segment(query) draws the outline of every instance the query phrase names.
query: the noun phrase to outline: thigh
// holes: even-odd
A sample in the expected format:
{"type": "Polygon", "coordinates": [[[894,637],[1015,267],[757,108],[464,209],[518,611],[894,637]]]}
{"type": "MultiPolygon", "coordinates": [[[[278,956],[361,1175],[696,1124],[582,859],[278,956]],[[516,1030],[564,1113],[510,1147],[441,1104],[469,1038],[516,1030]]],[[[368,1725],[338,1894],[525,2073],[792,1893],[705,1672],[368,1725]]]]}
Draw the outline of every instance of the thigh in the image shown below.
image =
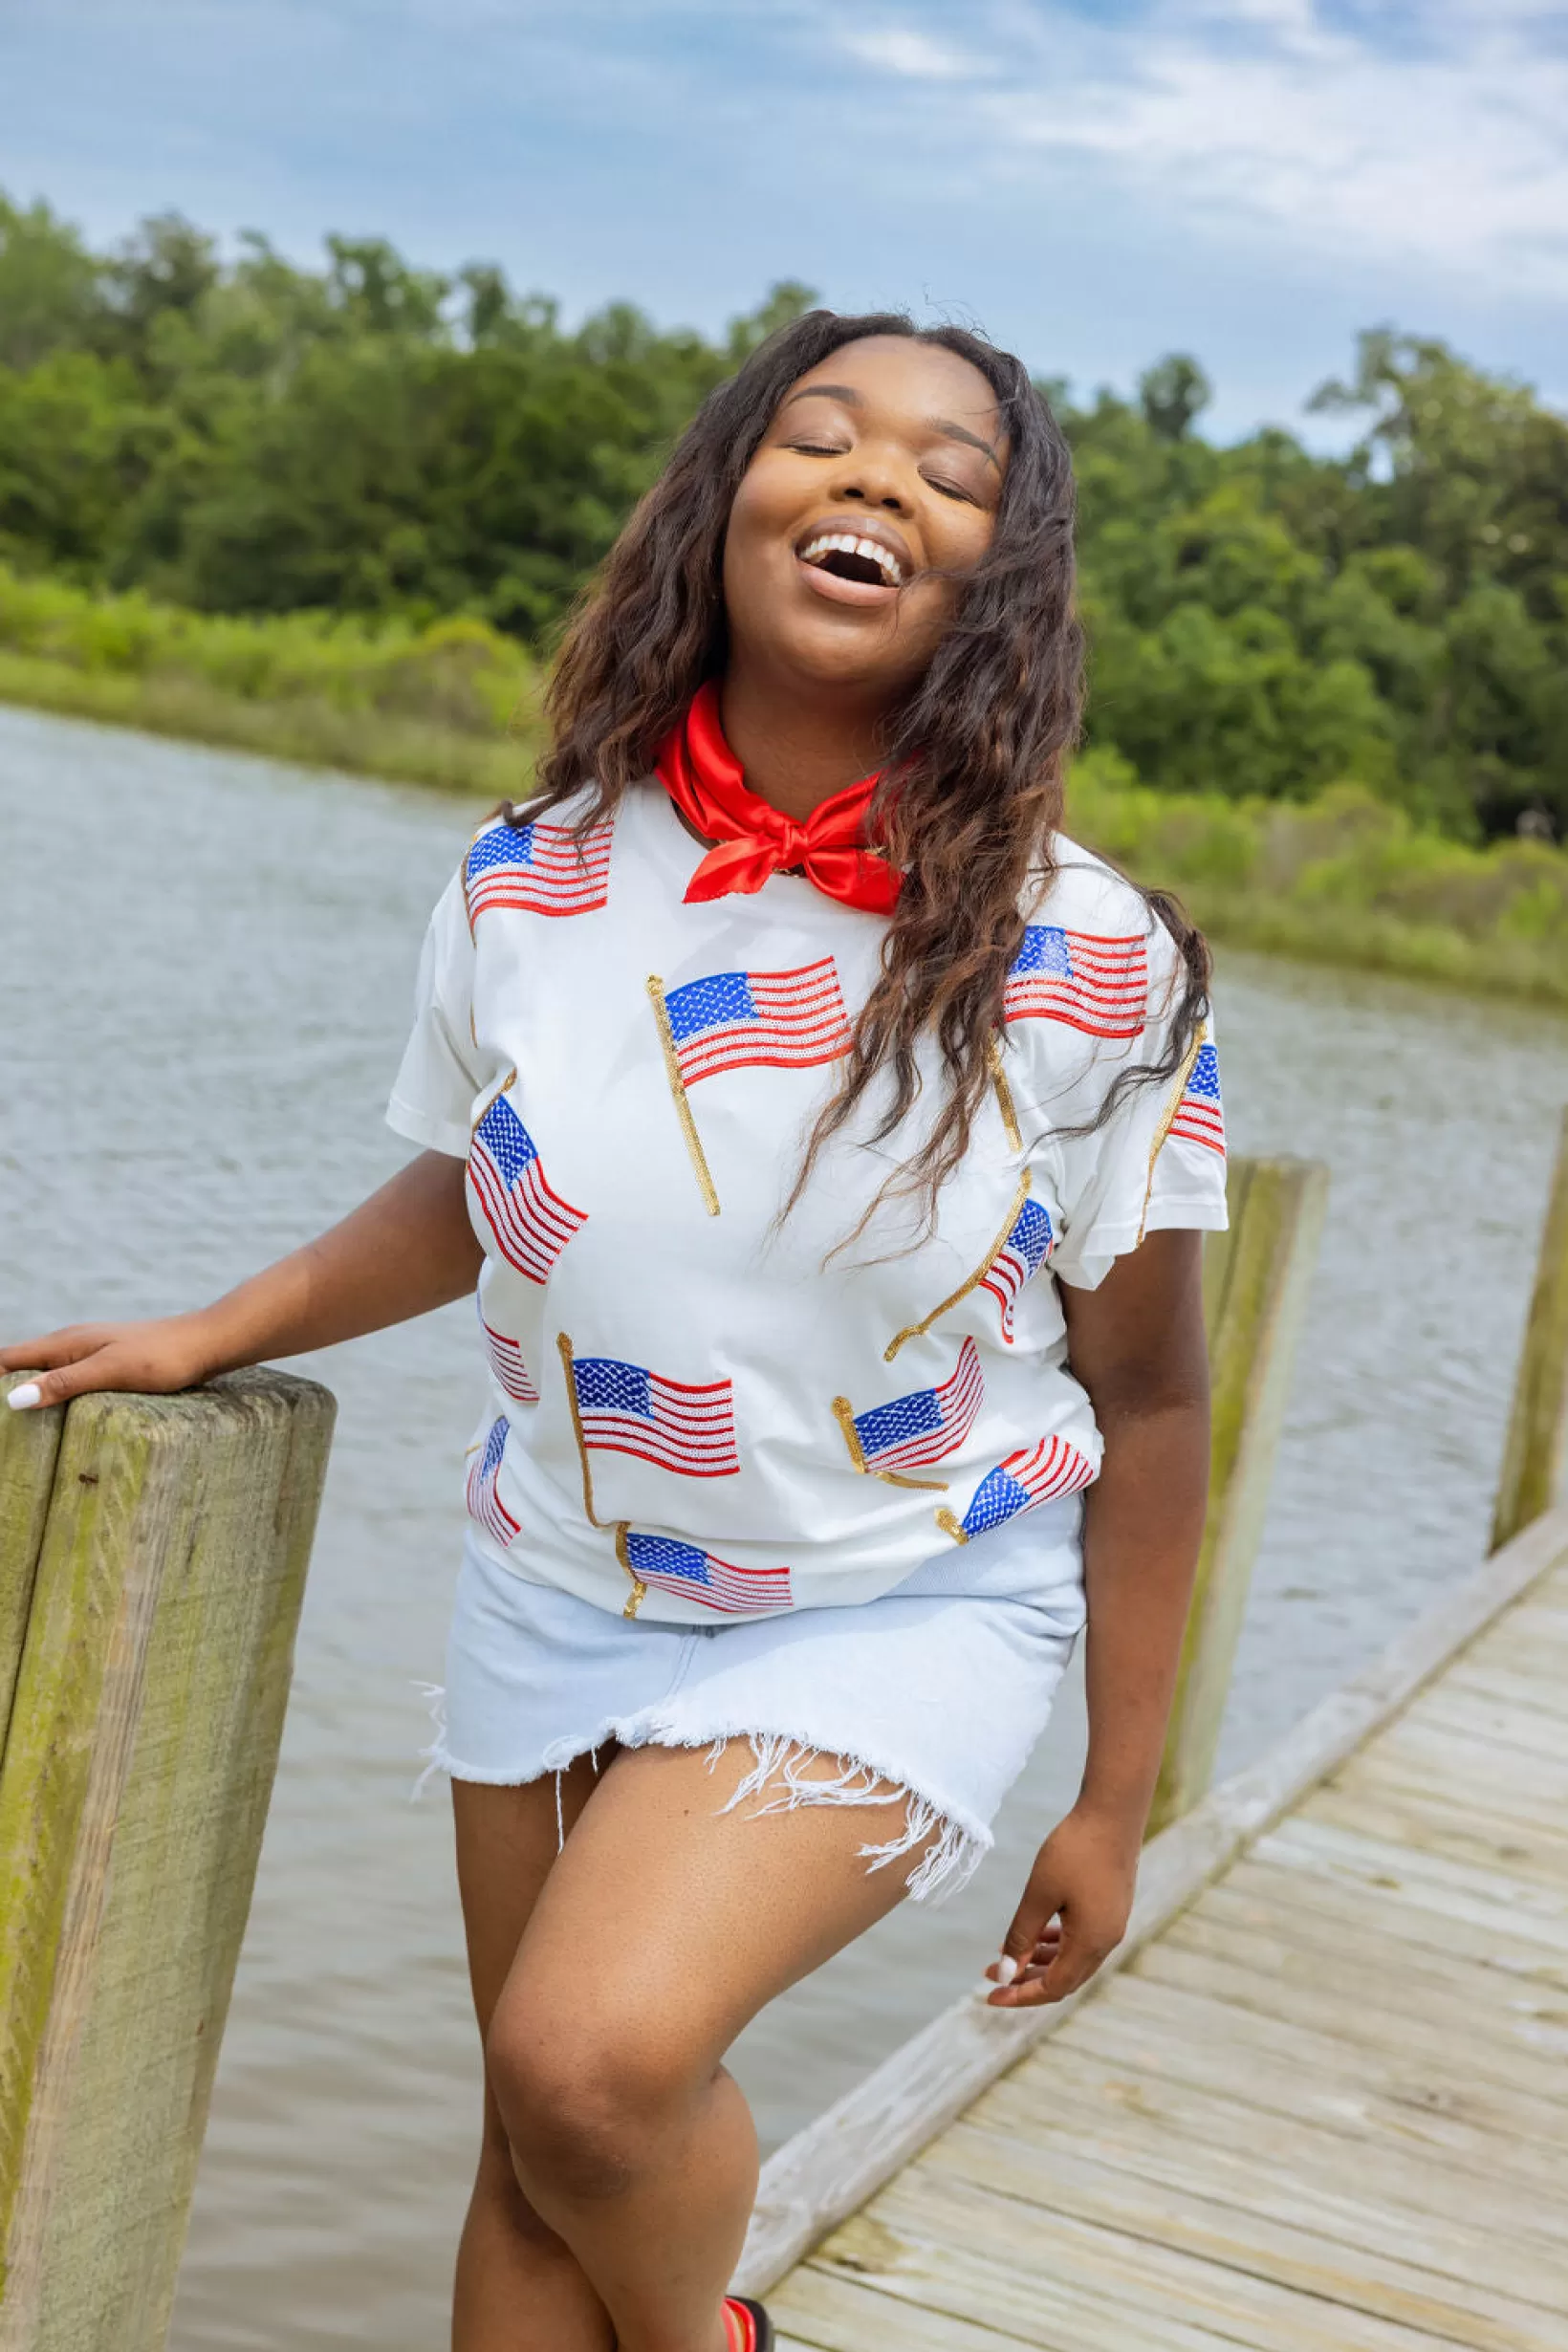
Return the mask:
{"type": "Polygon", "coordinates": [[[558,1799],[555,1775],[549,1775],[520,1786],[495,1786],[455,1779],[451,1783],[459,1891],[464,1922],[470,1986],[481,2037],[488,2034],[494,2008],[537,1900],[558,1858],[562,1832],[573,1833],[609,1763],[602,1752],[597,1775],[590,1757],[580,1756],[560,1777],[558,1799]]]}
{"type": "MultiPolygon", "coordinates": [[[[920,1852],[874,1872],[860,1849],[901,1835],[907,1799],[890,1789],[885,1804],[820,1803],[764,1813],[748,1799],[728,1814],[724,1804],[754,1763],[749,1740],[728,1742],[713,1768],[708,1751],[649,1747],[621,1752],[593,1793],[531,1913],[502,2001],[500,2023],[529,2021],[529,2038],[560,2028],[608,2048],[630,2037],[655,2075],[703,2080],[755,2012],[898,1905],[920,1852]]],[[[822,1776],[838,1771],[838,1759],[822,1757],[822,1776]]]]}

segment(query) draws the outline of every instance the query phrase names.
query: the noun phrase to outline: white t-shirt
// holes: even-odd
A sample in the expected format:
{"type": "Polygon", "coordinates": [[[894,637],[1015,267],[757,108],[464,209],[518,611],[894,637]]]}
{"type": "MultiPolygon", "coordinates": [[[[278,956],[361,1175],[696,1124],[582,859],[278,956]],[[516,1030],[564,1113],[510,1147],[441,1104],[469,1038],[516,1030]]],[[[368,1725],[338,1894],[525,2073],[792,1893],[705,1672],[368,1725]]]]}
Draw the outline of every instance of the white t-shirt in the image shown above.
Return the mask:
{"type": "Polygon", "coordinates": [[[569,806],[537,822],[482,827],[431,921],[421,964],[416,1020],[388,1108],[392,1127],[418,1144],[467,1158],[468,1209],[486,1255],[478,1300],[492,1397],[468,1458],[467,1499],[480,1543],[518,1573],[615,1611],[683,1623],[878,1598],[935,1555],[1093,1480],[1102,1448],[1088,1397],[1068,1369],[1059,1281],[1092,1289],[1147,1229],[1225,1225],[1224,1147],[1216,1058],[1208,1043],[1177,1080],[1133,1086],[1091,1134],[1062,1132],[1096,1117],[1118,1072],[1160,1056],[1178,976],[1175,947],[1134,889],[1063,837],[1011,978],[998,1078],[929,1227],[919,1197],[885,1198],[855,1236],[880,1187],[927,1133],[943,1095],[935,1054],[922,1057],[922,1096],[897,1133],[876,1143],[874,1105],[827,1144],[796,1207],[779,1217],[878,965],[886,924],[781,874],[753,895],[686,904],[683,893],[703,854],[657,782],[636,787],[577,852],[569,806]]]}

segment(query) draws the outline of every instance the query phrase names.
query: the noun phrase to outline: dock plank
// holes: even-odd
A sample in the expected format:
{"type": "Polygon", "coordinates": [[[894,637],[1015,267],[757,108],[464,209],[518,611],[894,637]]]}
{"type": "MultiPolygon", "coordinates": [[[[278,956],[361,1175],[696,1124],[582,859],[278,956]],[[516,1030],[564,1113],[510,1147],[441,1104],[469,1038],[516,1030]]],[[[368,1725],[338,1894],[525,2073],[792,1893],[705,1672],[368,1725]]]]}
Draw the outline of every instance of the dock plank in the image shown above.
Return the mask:
{"type": "Polygon", "coordinates": [[[1161,2244],[1315,2297],[1494,2352],[1568,2345],[1568,2319],[1514,2290],[1517,2281],[1469,2276],[1463,2266],[1475,2232],[1458,2246],[1440,2232],[1408,2232],[1403,2214],[1302,2184],[1284,2162],[1261,2170],[1249,2156],[1218,2147],[1162,2146],[1133,2123],[1108,2133],[1069,2105],[1056,2120],[1052,2133],[1022,2139],[966,2123],[953,2126],[920,2167],[1065,2215],[1161,2244]]]}
{"type": "Polygon", "coordinates": [[[860,2195],[817,2207],[819,2242],[789,2270],[762,2251],[751,2273],[797,2352],[1568,2352],[1568,1509],[1538,1520],[1346,1692],[1151,1845],[1127,1949],[1086,1994],[1056,2011],[1006,2015],[962,2002],[875,2078],[770,2167],[774,2202],[761,2245],[809,2247],[811,2163],[860,2195]]]}

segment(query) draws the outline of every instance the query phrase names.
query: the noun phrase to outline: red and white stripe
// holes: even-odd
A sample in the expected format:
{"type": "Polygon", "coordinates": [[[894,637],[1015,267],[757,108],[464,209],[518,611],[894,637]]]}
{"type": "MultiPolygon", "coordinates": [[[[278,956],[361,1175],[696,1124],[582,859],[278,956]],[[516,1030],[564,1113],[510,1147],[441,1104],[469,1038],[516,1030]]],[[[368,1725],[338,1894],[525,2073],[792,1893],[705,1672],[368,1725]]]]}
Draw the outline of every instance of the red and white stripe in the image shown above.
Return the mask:
{"type": "Polygon", "coordinates": [[[939,1426],[916,1433],[868,1459],[877,1471],[913,1469],[936,1462],[962,1445],[972,1427],[984,1397],[984,1380],[977,1349],[972,1338],[965,1338],[953,1374],[933,1391],[939,1414],[939,1426]]]}
{"type": "Polygon", "coordinates": [[[534,819],[526,826],[505,830],[531,833],[529,860],[505,860],[464,872],[470,925],[476,923],[481,914],[502,908],[521,909],[550,917],[564,917],[595,911],[607,905],[614,824],[604,821],[580,837],[570,828],[534,819]]]}
{"type": "Polygon", "coordinates": [[[1109,1038],[1130,1038],[1139,1035],[1147,1021],[1148,969],[1146,942],[1143,936],[1110,936],[1063,931],[1072,970],[1065,974],[1043,969],[1014,972],[1005,985],[1004,1020],[1053,1019],[1090,1034],[1109,1038]]]}
{"type": "Polygon", "coordinates": [[[780,972],[746,974],[755,1012],[754,1017],[693,1036],[677,1044],[677,1056],[683,1079],[688,1086],[707,1077],[742,1066],[808,1067],[837,1059],[850,1050],[852,1033],[834,959],[830,956],[809,966],[780,972]]]}
{"type": "Polygon", "coordinates": [[[480,1318],[487,1352],[494,1377],[505,1392],[519,1404],[534,1405],[540,1401],[540,1393],[528,1371],[517,1341],[499,1333],[490,1326],[481,1311],[480,1318]]]}
{"type": "Polygon", "coordinates": [[[1071,1443],[1056,1435],[1008,1457],[997,1467],[1028,1492],[1035,1505],[1078,1491],[1092,1483],[1097,1473],[1093,1463],[1071,1443]]]}
{"type": "Polygon", "coordinates": [[[476,1133],[471,1145],[467,1178],[479,1209],[506,1260],[529,1279],[542,1286],[562,1251],[587,1221],[587,1214],[565,1202],[548,1184],[537,1157],[532,1159],[509,1187],[500,1170],[476,1133]]]}
{"type": "Polygon", "coordinates": [[[582,1439],[586,1446],[625,1453],[686,1476],[710,1477],[737,1474],[740,1469],[734,1424],[732,1384],[728,1379],[712,1383],[690,1385],[650,1372],[647,1376],[652,1415],[603,1407],[581,1409],[582,1439]]]}

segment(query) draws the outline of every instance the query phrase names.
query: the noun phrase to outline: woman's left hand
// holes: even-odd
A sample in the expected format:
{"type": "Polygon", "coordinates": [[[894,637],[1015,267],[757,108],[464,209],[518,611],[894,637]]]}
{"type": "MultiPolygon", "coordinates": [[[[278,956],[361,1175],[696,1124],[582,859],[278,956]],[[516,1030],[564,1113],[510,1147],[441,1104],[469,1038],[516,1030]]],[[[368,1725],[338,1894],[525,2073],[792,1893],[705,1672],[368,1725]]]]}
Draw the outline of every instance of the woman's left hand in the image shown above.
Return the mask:
{"type": "Polygon", "coordinates": [[[1141,1827],[1076,1806],[1040,1846],[1022,1898],[1003,1943],[1001,1958],[985,1971],[994,1984],[987,2004],[1001,2008],[1058,2002],[1088,1981],[1122,1939],[1130,1914],[1142,1840],[1141,1827]]]}

